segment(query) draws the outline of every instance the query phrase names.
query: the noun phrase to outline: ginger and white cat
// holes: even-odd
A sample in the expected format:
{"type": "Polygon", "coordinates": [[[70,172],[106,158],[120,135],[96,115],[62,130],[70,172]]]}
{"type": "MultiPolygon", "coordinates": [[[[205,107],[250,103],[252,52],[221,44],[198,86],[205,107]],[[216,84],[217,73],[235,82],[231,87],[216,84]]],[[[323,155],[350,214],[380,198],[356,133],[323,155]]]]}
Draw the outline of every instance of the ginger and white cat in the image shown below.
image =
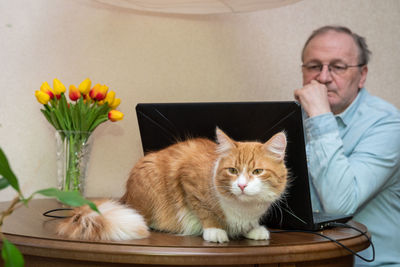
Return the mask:
{"type": "Polygon", "coordinates": [[[231,238],[244,237],[256,240],[269,239],[269,231],[258,222],[272,204],[283,195],[287,181],[287,170],[284,163],[286,144],[286,137],[284,133],[278,133],[265,143],[251,142],[236,142],[217,128],[217,143],[201,138],[180,142],[160,151],[147,154],[134,166],[127,182],[126,192],[119,202],[108,200],[97,202],[101,215],[85,207],[75,209],[73,216],[63,221],[58,227],[58,234],[75,239],[98,240],[123,240],[149,237],[149,228],[165,232],[186,235],[202,235],[205,241],[225,243],[231,238]]]}

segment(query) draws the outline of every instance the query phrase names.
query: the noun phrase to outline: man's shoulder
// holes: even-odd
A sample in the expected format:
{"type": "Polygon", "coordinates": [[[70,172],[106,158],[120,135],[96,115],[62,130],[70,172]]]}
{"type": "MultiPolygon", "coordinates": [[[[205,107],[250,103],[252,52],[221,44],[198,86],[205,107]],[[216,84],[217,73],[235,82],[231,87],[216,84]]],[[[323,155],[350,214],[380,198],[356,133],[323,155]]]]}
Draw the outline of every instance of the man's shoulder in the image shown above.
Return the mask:
{"type": "Polygon", "coordinates": [[[348,131],[360,136],[360,138],[372,138],[379,140],[391,142],[391,148],[395,149],[399,149],[400,145],[400,112],[395,106],[379,97],[368,94],[364,94],[358,106],[358,109],[355,111],[351,121],[348,125],[348,131]]]}
{"type": "Polygon", "coordinates": [[[369,93],[365,91],[364,94],[363,100],[359,107],[359,113],[360,111],[362,116],[369,116],[378,117],[381,119],[383,118],[399,120],[400,122],[400,113],[398,109],[392,104],[385,100],[377,96],[369,94],[369,93]]]}

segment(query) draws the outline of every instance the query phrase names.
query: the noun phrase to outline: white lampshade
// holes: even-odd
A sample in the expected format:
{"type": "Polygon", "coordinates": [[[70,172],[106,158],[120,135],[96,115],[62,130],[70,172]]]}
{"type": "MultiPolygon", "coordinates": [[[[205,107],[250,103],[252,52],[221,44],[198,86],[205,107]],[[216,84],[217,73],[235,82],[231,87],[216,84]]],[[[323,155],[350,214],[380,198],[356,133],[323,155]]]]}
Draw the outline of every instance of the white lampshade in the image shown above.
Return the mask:
{"type": "Polygon", "coordinates": [[[210,14],[231,13],[248,12],[274,8],[295,3],[302,0],[96,0],[99,2],[114,6],[141,11],[145,11],[165,13],[176,14],[210,14]]]}

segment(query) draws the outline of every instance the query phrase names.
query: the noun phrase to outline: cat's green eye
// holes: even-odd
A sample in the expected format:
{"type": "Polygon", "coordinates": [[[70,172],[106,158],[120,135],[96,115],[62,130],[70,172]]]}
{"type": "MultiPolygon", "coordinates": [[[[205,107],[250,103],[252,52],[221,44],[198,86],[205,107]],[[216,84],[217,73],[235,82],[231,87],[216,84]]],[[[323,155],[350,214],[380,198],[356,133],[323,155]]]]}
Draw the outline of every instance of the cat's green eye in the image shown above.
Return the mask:
{"type": "Polygon", "coordinates": [[[253,170],[252,174],[255,175],[259,175],[265,170],[261,169],[256,169],[254,170],[253,170]]]}
{"type": "Polygon", "coordinates": [[[238,174],[238,170],[235,168],[229,168],[227,169],[230,174],[237,175],[238,174]]]}

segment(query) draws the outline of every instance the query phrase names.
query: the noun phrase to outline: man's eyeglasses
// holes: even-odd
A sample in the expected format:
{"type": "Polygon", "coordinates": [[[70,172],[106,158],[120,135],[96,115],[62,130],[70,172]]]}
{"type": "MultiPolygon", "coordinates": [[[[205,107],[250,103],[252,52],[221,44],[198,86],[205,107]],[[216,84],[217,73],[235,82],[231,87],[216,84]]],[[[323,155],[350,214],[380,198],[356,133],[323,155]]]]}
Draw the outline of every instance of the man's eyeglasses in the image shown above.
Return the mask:
{"type": "Polygon", "coordinates": [[[333,63],[327,64],[313,63],[309,63],[307,64],[303,64],[302,67],[307,73],[312,74],[318,74],[322,71],[323,67],[323,66],[327,65],[330,73],[333,73],[337,75],[341,75],[345,73],[346,72],[348,68],[359,67],[366,65],[364,64],[353,65],[349,65],[342,63],[333,63]]]}

